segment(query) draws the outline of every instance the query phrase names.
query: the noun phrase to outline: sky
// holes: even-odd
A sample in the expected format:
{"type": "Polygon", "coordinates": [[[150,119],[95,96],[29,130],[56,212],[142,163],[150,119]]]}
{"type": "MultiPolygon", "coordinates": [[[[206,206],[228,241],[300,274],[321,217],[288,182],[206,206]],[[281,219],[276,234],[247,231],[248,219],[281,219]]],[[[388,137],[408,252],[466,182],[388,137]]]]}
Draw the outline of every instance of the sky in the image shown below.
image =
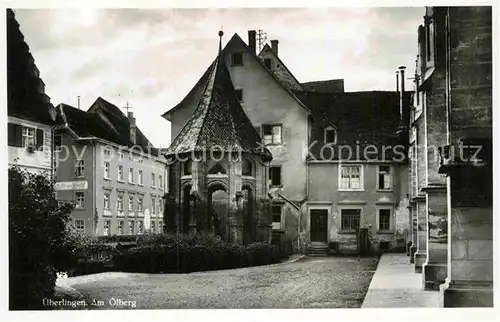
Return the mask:
{"type": "MultiPolygon", "coordinates": [[[[265,30],[268,42],[273,39],[279,40],[279,56],[300,82],[344,78],[345,91],[396,90],[396,71],[399,66],[407,66],[406,78],[414,74],[417,49],[417,27],[423,23],[424,7],[365,7],[349,8],[337,7],[333,8],[263,8],[147,9],[16,9],[16,16],[46,87],[46,91],[54,105],[65,103],[76,107],[80,95],[80,108],[86,110],[99,96],[124,109],[127,102],[132,108],[138,127],[156,147],[167,147],[170,142],[170,123],[160,116],[181,101],[198,80],[216,55],[218,48],[218,30],[224,30],[223,46],[236,32],[247,42],[247,30],[265,30]]],[[[412,89],[412,80],[407,78],[406,87],[412,89]]]]}

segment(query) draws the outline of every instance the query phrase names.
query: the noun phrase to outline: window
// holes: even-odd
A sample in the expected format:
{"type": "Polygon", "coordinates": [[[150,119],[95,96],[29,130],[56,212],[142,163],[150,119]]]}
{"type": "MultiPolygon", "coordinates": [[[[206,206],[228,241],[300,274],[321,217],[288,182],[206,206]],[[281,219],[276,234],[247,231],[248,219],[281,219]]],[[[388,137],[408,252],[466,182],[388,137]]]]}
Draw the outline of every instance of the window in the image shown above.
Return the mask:
{"type": "Polygon", "coordinates": [[[118,222],[118,227],[117,234],[119,235],[123,235],[124,231],[124,222],[125,221],[121,220],[119,221],[118,222]]]}
{"type": "Polygon", "coordinates": [[[378,179],[377,177],[378,183],[378,189],[381,190],[392,190],[392,184],[391,167],[389,166],[379,166],[378,169],[378,179]]]}
{"type": "Polygon", "coordinates": [[[159,180],[158,178],[159,182],[159,185],[160,189],[163,189],[163,176],[161,175],[158,176],[159,180]]]}
{"type": "Polygon", "coordinates": [[[232,66],[243,66],[243,53],[241,52],[233,52],[231,58],[232,66]]]}
{"type": "Polygon", "coordinates": [[[111,222],[109,220],[105,220],[107,221],[104,221],[104,235],[110,235],[110,228],[111,222]]]}
{"type": "Polygon", "coordinates": [[[129,227],[128,225],[129,230],[128,231],[129,235],[133,235],[135,232],[134,221],[129,221],[129,227]]]}
{"type": "Polygon", "coordinates": [[[151,176],[151,186],[154,187],[156,186],[156,178],[155,173],[152,173],[151,176]]]}
{"type": "Polygon", "coordinates": [[[264,63],[266,67],[270,70],[271,70],[271,59],[267,58],[265,60],[264,58],[264,63]]]}
{"type": "Polygon", "coordinates": [[[138,198],[137,210],[140,212],[142,212],[143,208],[143,201],[141,197],[138,198]]]}
{"type": "Polygon", "coordinates": [[[281,209],[282,209],[281,205],[273,205],[272,208],[272,229],[281,229],[281,209]]]}
{"type": "Polygon", "coordinates": [[[138,175],[138,181],[139,185],[143,185],[143,170],[139,170],[138,175]]]}
{"type": "Polygon", "coordinates": [[[359,223],[360,219],[361,209],[342,209],[341,212],[341,229],[347,231],[353,231],[358,229],[359,227],[359,223]]]}
{"type": "Polygon", "coordinates": [[[327,127],[324,131],[324,142],[327,143],[331,143],[336,144],[337,139],[337,135],[336,130],[332,127],[327,127]]]}
{"type": "Polygon", "coordinates": [[[22,132],[22,146],[25,147],[31,147],[35,146],[35,128],[28,127],[24,127],[23,125],[22,132]]]}
{"type": "Polygon", "coordinates": [[[362,165],[341,165],[340,188],[340,189],[345,190],[363,190],[362,171],[362,165]]]}
{"type": "Polygon", "coordinates": [[[163,212],[163,205],[162,198],[158,198],[158,210],[159,214],[162,214],[163,212]]]}
{"type": "Polygon", "coordinates": [[[54,149],[57,153],[58,152],[62,150],[62,135],[60,134],[56,134],[58,135],[54,135],[54,149]]]}
{"type": "Polygon", "coordinates": [[[143,232],[143,221],[138,221],[137,230],[138,230],[138,234],[142,234],[143,232]]]}
{"type": "Polygon", "coordinates": [[[131,211],[133,210],[133,198],[134,197],[130,196],[128,202],[128,210],[131,211]]]}
{"type": "Polygon", "coordinates": [[[118,154],[119,160],[123,160],[124,156],[122,152],[119,152],[118,154]]]}
{"type": "Polygon", "coordinates": [[[432,63],[434,59],[434,25],[433,23],[430,19],[427,23],[425,30],[426,30],[426,59],[427,57],[426,61],[432,64],[432,63]]]}
{"type": "Polygon", "coordinates": [[[379,226],[379,230],[390,230],[390,221],[391,213],[390,209],[379,209],[379,218],[378,222],[379,226]]]}
{"type": "Polygon", "coordinates": [[[111,151],[108,149],[104,149],[104,156],[109,158],[111,155],[111,151]]]}
{"type": "Polygon", "coordinates": [[[83,209],[84,207],[85,200],[84,196],[84,192],[76,192],[75,195],[75,203],[76,203],[75,207],[78,209],[83,209]]]}
{"type": "Polygon", "coordinates": [[[120,165],[118,167],[118,181],[122,181],[123,183],[123,167],[124,166],[120,165]]]}
{"type": "Polygon", "coordinates": [[[135,169],[131,168],[129,170],[129,183],[134,183],[134,170],[135,169]]]}
{"type": "Polygon", "coordinates": [[[110,195],[109,193],[105,193],[104,196],[104,209],[109,209],[110,207],[110,195]]]}
{"type": "Polygon", "coordinates": [[[156,229],[156,222],[152,221],[151,224],[151,228],[150,228],[152,233],[155,233],[156,229]]]}
{"type": "Polygon", "coordinates": [[[192,171],[192,162],[191,160],[187,160],[183,165],[183,174],[186,175],[191,175],[192,171]]]}
{"type": "Polygon", "coordinates": [[[282,185],[281,178],[281,166],[271,166],[269,170],[269,185],[272,186],[280,186],[282,185]]]}
{"type": "Polygon", "coordinates": [[[235,89],[235,91],[237,98],[240,101],[238,102],[243,102],[243,89],[235,89]]]}
{"type": "Polygon", "coordinates": [[[84,220],[75,220],[75,228],[77,233],[82,234],[85,232],[85,224],[84,220]]]}
{"type": "Polygon", "coordinates": [[[75,165],[75,176],[78,177],[83,177],[84,175],[84,168],[85,170],[84,164],[84,160],[76,160],[75,165]]]}
{"type": "Polygon", "coordinates": [[[156,198],[152,197],[151,200],[151,210],[152,214],[156,214],[156,198]]]}
{"type": "Polygon", "coordinates": [[[109,179],[110,179],[110,164],[109,162],[105,162],[104,165],[105,170],[104,173],[104,178],[109,179]]]}
{"type": "Polygon", "coordinates": [[[249,159],[244,159],[242,165],[242,175],[247,176],[252,176],[253,174],[253,165],[252,161],[248,160],[249,159]]]}
{"type": "Polygon", "coordinates": [[[158,223],[158,229],[160,233],[163,232],[163,223],[164,222],[160,221],[158,223]]]}
{"type": "Polygon", "coordinates": [[[122,212],[123,210],[123,196],[119,195],[117,198],[117,208],[119,212],[122,212]]]}
{"type": "Polygon", "coordinates": [[[263,133],[263,140],[264,144],[281,144],[282,142],[282,129],[281,125],[262,125],[263,133]]]}

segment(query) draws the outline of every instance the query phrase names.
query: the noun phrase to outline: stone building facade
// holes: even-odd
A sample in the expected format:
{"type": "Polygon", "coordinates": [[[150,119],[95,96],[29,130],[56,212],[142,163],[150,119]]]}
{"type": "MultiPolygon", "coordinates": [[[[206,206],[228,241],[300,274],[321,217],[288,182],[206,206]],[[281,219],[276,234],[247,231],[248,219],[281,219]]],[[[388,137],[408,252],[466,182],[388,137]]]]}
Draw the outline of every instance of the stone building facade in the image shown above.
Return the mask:
{"type": "Polygon", "coordinates": [[[416,272],[422,272],[423,289],[440,290],[441,304],[446,307],[477,306],[493,306],[492,178],[492,7],[427,7],[423,25],[418,28],[419,49],[415,79],[415,101],[411,119],[410,153],[411,211],[414,224],[410,251],[416,272]]]}

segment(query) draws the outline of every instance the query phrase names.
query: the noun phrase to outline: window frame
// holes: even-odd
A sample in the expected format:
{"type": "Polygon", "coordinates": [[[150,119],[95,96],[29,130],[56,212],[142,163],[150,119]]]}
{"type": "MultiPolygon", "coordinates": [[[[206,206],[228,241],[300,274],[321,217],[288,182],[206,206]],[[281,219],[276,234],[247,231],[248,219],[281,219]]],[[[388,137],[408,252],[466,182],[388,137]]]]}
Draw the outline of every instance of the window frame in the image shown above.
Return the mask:
{"type": "Polygon", "coordinates": [[[106,161],[104,163],[104,179],[110,180],[111,178],[111,174],[110,176],[111,171],[110,162],[106,161]]]}
{"type": "Polygon", "coordinates": [[[270,165],[269,168],[268,183],[269,187],[273,187],[271,188],[278,187],[283,187],[283,176],[282,165],[270,165]],[[271,175],[272,171],[270,170],[274,168],[279,168],[280,176],[280,182],[278,185],[274,185],[272,181],[273,181],[271,175]]]}
{"type": "Polygon", "coordinates": [[[135,232],[135,221],[133,220],[129,220],[128,223],[128,231],[129,235],[133,235],[135,232]]]}
{"type": "Polygon", "coordinates": [[[75,219],[74,222],[74,227],[76,232],[79,233],[84,234],[85,232],[85,220],[81,219],[75,219]],[[81,223],[81,230],[79,227],[79,223],[81,223]]]}
{"type": "Polygon", "coordinates": [[[86,209],[85,208],[85,192],[83,191],[75,191],[75,209],[80,210],[86,209]],[[79,194],[81,198],[81,204],[80,206],[79,198],[79,194]]]}
{"type": "Polygon", "coordinates": [[[159,189],[163,189],[164,188],[163,181],[163,176],[164,175],[160,174],[158,176],[159,185],[159,189]]]}
{"type": "Polygon", "coordinates": [[[272,62],[271,58],[264,58],[263,61],[264,65],[270,70],[272,70],[272,62]],[[266,63],[269,62],[269,65],[266,63]]]}
{"type": "Polygon", "coordinates": [[[22,125],[21,146],[21,147],[25,148],[32,147],[36,147],[37,144],[36,139],[37,139],[36,136],[37,128],[32,126],[30,126],[22,125]],[[32,131],[33,134],[32,137],[27,135],[25,135],[25,130],[32,131]],[[25,137],[33,139],[32,140],[32,144],[28,144],[28,142],[25,142],[25,137]]]}
{"type": "Polygon", "coordinates": [[[244,66],[244,56],[243,51],[234,51],[233,53],[232,51],[230,58],[231,56],[231,65],[232,67],[237,66],[244,66]],[[235,55],[237,55],[241,56],[241,63],[235,63],[235,55]]]}
{"type": "Polygon", "coordinates": [[[393,173],[394,173],[392,165],[377,165],[376,178],[376,183],[377,191],[382,192],[389,192],[393,191],[394,180],[394,176],[393,173]],[[389,188],[383,189],[380,188],[380,168],[383,167],[388,167],[389,169],[389,188]]]}
{"type": "Polygon", "coordinates": [[[109,210],[110,208],[110,193],[104,193],[103,200],[103,209],[109,210]]]}
{"type": "Polygon", "coordinates": [[[144,184],[144,174],[142,169],[139,169],[138,172],[138,185],[143,186],[144,184]]]}
{"type": "Polygon", "coordinates": [[[271,218],[272,230],[282,230],[284,229],[283,216],[283,203],[273,203],[271,206],[271,218]],[[274,221],[274,217],[275,213],[274,212],[274,208],[278,208],[280,209],[280,213],[279,214],[280,218],[279,225],[274,225],[278,223],[278,221],[274,221]]]}
{"type": "Polygon", "coordinates": [[[133,196],[129,196],[128,199],[128,209],[129,211],[133,211],[134,210],[133,206],[134,202],[134,198],[133,196]]]}
{"type": "Polygon", "coordinates": [[[74,169],[74,173],[76,178],[81,178],[85,177],[85,160],[83,159],[77,159],[75,160],[74,169]]]}
{"type": "Polygon", "coordinates": [[[120,220],[118,221],[117,230],[117,235],[123,235],[124,233],[124,220],[120,220]]]}
{"type": "Polygon", "coordinates": [[[62,147],[63,135],[61,134],[54,134],[54,152],[60,152],[62,151],[62,147]],[[60,145],[56,145],[56,138],[60,138],[60,145]]]}
{"type": "Polygon", "coordinates": [[[265,146],[274,145],[282,145],[283,143],[283,127],[282,123],[263,123],[265,124],[261,124],[261,139],[263,143],[265,146]],[[280,130],[280,135],[279,142],[275,142],[274,135],[274,128],[279,126],[280,130]],[[269,142],[264,138],[266,138],[266,134],[265,133],[266,127],[271,127],[271,141],[269,142]]]}
{"type": "Polygon", "coordinates": [[[119,194],[117,197],[116,206],[117,211],[119,212],[123,212],[123,195],[119,194]]]}
{"type": "MultiPolygon", "coordinates": [[[[362,164],[355,164],[345,163],[343,164],[339,164],[338,169],[338,191],[346,191],[344,192],[353,191],[364,191],[364,165],[362,164]],[[359,167],[360,169],[359,173],[360,179],[360,188],[346,188],[342,187],[342,168],[345,167],[359,167]]],[[[350,183],[352,178],[353,177],[350,177],[349,182],[349,186],[351,185],[350,183]]]]}
{"type": "Polygon", "coordinates": [[[340,216],[340,222],[339,229],[341,233],[356,233],[357,230],[352,228],[348,229],[344,227],[344,220],[343,215],[344,217],[343,211],[348,211],[357,210],[359,211],[358,220],[358,228],[359,228],[361,221],[363,210],[363,208],[358,206],[344,206],[339,208],[340,216]]]}
{"type": "Polygon", "coordinates": [[[325,128],[323,132],[324,136],[323,134],[324,143],[327,144],[337,144],[337,131],[333,126],[329,126],[325,128]],[[334,133],[334,141],[327,141],[327,132],[329,131],[333,131],[334,133]]]}
{"type": "Polygon", "coordinates": [[[128,181],[129,184],[135,184],[134,179],[134,168],[130,167],[132,168],[129,168],[128,181]]]}
{"type": "Polygon", "coordinates": [[[156,174],[153,172],[151,175],[151,187],[156,188],[156,174]]]}
{"type": "Polygon", "coordinates": [[[393,231],[394,220],[393,219],[393,207],[389,206],[378,206],[377,209],[376,218],[377,232],[380,233],[392,233],[393,231]],[[385,210],[389,211],[389,227],[386,229],[382,229],[380,223],[381,216],[380,212],[382,211],[385,210]]]}
{"type": "Polygon", "coordinates": [[[138,198],[137,205],[137,210],[138,212],[142,212],[143,210],[143,198],[139,196],[138,198]]]}
{"type": "Polygon", "coordinates": [[[123,165],[118,165],[118,176],[117,181],[122,182],[124,182],[124,169],[123,165]]]}
{"type": "Polygon", "coordinates": [[[105,236],[107,236],[111,235],[111,221],[109,220],[105,220],[103,224],[103,232],[105,236]]]}

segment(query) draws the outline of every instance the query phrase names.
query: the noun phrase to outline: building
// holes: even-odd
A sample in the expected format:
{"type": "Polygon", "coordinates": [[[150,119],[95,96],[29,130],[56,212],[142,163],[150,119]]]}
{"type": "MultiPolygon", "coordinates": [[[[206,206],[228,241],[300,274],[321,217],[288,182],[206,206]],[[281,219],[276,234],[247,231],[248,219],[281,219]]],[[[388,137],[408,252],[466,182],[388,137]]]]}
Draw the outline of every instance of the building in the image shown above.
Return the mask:
{"type": "Polygon", "coordinates": [[[441,304],[445,307],[493,306],[493,286],[492,133],[492,7],[480,7],[427,7],[423,25],[418,28],[418,39],[419,49],[415,77],[415,101],[410,120],[410,156],[411,210],[414,226],[412,232],[411,260],[415,265],[415,272],[422,272],[423,289],[440,291],[441,304]]]}
{"type": "MultiPolygon", "coordinates": [[[[239,244],[246,244],[257,241],[271,241],[271,234],[268,189],[268,165],[272,158],[270,152],[260,145],[260,138],[240,105],[240,101],[223,58],[221,46],[219,46],[219,54],[210,68],[206,82],[199,98],[190,109],[195,110],[164,154],[169,161],[169,199],[172,207],[166,213],[166,228],[170,231],[187,233],[193,231],[216,234],[229,241],[239,244]]],[[[219,32],[220,39],[224,33],[219,32]]]]}
{"type": "Polygon", "coordinates": [[[136,125],[131,110],[126,117],[118,107],[99,97],[86,112],[65,104],[58,104],[57,126],[55,130],[56,176],[55,189],[59,200],[74,202],[76,206],[71,215],[74,227],[79,232],[90,235],[115,235],[140,234],[146,231],[157,232],[163,231],[163,199],[165,192],[165,161],[136,125]]]}
{"type": "Polygon", "coordinates": [[[41,78],[33,57],[15,18],[15,14],[11,9],[7,9],[7,90],[8,140],[8,166],[18,166],[22,169],[34,173],[40,173],[44,172],[51,175],[52,169],[52,129],[55,119],[55,107],[50,103],[50,99],[45,93],[45,85],[41,78]]]}
{"type": "Polygon", "coordinates": [[[371,251],[386,251],[405,248],[409,214],[406,145],[401,142],[397,132],[400,122],[400,103],[405,111],[409,110],[410,92],[398,92],[354,92],[337,94],[305,91],[296,94],[312,111],[309,139],[309,155],[307,159],[307,168],[308,196],[306,204],[306,215],[301,219],[300,233],[305,235],[304,241],[314,251],[330,249],[338,253],[362,253],[371,251]]]}
{"type": "MultiPolygon", "coordinates": [[[[311,141],[320,141],[311,148],[319,150],[323,144],[339,146],[342,142],[354,148],[357,138],[363,141],[363,146],[374,143],[379,147],[384,144],[401,144],[397,132],[402,116],[400,109],[403,103],[407,115],[409,110],[409,94],[405,92],[401,104],[398,92],[344,93],[343,80],[336,80],[301,83],[296,79],[279,57],[278,40],[271,40],[271,46],[265,45],[260,53],[256,53],[256,31],[249,30],[247,45],[236,33],[228,42],[221,53],[240,104],[248,118],[260,136],[263,144],[273,156],[269,164],[268,189],[271,200],[272,228],[273,236],[291,242],[296,251],[328,251],[329,246],[339,245],[338,250],[342,252],[357,252],[356,229],[359,219],[355,219],[356,214],[361,214],[371,228],[367,238],[375,241],[377,249],[388,249],[404,245],[406,241],[404,222],[408,222],[407,185],[405,158],[407,140],[402,143],[402,160],[393,162],[380,159],[374,161],[358,160],[349,168],[336,161],[314,162],[308,159],[311,141]],[[355,171],[362,170],[360,180],[366,184],[366,190],[358,187],[349,193],[339,186],[343,181],[337,179],[349,171],[355,171]],[[342,212],[348,213],[346,202],[351,205],[353,217],[350,228],[341,232],[342,212]],[[382,112],[388,112],[389,117],[377,117],[382,112]],[[369,120],[376,116],[377,123],[369,120]],[[358,117],[362,117],[362,122],[357,122],[358,117]],[[331,178],[323,173],[332,173],[331,178]]],[[[215,61],[208,68],[197,83],[180,103],[162,115],[172,123],[171,137],[176,138],[189,121],[209,82],[215,61]]]]}

